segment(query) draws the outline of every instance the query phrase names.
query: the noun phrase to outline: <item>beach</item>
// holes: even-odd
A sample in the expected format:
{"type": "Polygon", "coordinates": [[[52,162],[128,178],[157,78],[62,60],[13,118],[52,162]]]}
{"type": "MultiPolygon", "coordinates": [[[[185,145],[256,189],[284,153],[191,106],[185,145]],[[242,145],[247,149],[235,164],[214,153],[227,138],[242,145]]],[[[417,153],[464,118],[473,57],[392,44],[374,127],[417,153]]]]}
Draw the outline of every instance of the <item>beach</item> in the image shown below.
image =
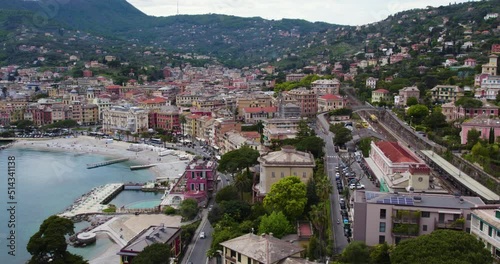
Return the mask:
{"type": "Polygon", "coordinates": [[[106,156],[112,158],[129,158],[130,161],[143,165],[155,164],[155,167],[148,168],[158,177],[174,179],[179,177],[183,172],[186,165],[193,156],[181,151],[173,151],[178,154],[190,156],[187,160],[179,160],[176,156],[170,155],[160,157],[159,153],[166,150],[160,147],[142,144],[134,144],[121,141],[114,141],[87,136],[77,136],[79,137],[57,138],[42,140],[29,140],[19,139],[11,147],[25,148],[46,151],[61,151],[71,153],[76,157],[79,155],[92,154],[106,156]],[[133,151],[128,149],[132,148],[142,148],[142,151],[133,151]]]}

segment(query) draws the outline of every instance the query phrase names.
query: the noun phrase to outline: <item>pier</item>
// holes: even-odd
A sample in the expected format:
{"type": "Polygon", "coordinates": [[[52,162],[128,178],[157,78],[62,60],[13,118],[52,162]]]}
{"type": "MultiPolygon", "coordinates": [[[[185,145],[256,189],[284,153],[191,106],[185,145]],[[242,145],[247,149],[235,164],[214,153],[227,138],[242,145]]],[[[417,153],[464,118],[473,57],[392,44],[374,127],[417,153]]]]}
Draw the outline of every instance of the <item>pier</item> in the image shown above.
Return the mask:
{"type": "Polygon", "coordinates": [[[103,209],[107,208],[106,204],[110,201],[124,189],[124,184],[120,183],[115,183],[113,184],[108,184],[94,188],[88,193],[83,195],[75,201],[73,205],[68,208],[65,212],[59,214],[59,216],[66,217],[70,218],[78,215],[91,214],[102,213],[103,209]]]}
{"type": "Polygon", "coordinates": [[[105,166],[117,163],[124,162],[129,160],[129,158],[122,158],[118,159],[115,159],[98,163],[88,164],[87,165],[87,169],[91,169],[105,166]]]}
{"type": "Polygon", "coordinates": [[[142,165],[130,166],[130,170],[135,170],[146,169],[156,166],[156,164],[149,164],[145,165],[142,165]]]}

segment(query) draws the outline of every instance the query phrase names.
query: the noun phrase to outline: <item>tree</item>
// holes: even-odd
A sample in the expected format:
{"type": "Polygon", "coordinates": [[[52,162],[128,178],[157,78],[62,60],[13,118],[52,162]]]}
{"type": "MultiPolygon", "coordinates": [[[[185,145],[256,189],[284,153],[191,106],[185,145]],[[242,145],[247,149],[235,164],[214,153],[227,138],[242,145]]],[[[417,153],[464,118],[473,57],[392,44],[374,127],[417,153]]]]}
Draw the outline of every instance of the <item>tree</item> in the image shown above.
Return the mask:
{"type": "Polygon", "coordinates": [[[404,240],[399,243],[391,253],[391,263],[403,264],[410,263],[424,263],[463,264],[470,263],[481,264],[492,263],[491,252],[484,247],[484,242],[477,240],[472,234],[450,230],[437,230],[428,235],[424,235],[411,239],[404,240]]]}
{"type": "Polygon", "coordinates": [[[371,250],[370,255],[371,263],[376,264],[389,264],[391,263],[390,256],[391,246],[389,246],[385,241],[383,244],[379,244],[374,246],[371,250]]]}
{"type": "Polygon", "coordinates": [[[307,122],[308,121],[303,119],[299,121],[298,126],[296,137],[296,139],[300,141],[300,140],[314,135],[314,130],[310,128],[307,122]]]}
{"type": "Polygon", "coordinates": [[[197,201],[193,199],[186,199],[181,202],[179,210],[182,217],[187,220],[191,220],[192,219],[197,215],[199,210],[197,201]]]}
{"type": "Polygon", "coordinates": [[[258,163],[257,160],[260,155],[258,151],[251,148],[247,146],[244,146],[236,150],[230,151],[224,154],[221,158],[219,162],[217,170],[224,173],[230,173],[233,175],[236,173],[241,171],[246,168],[248,174],[249,172],[249,167],[258,163]]]}
{"type": "Polygon", "coordinates": [[[417,98],[415,97],[409,97],[406,102],[406,105],[409,107],[415,105],[417,105],[419,103],[417,98]]]}
{"type": "Polygon", "coordinates": [[[359,241],[354,241],[348,245],[344,250],[342,253],[340,258],[341,262],[345,263],[356,264],[363,264],[370,263],[370,250],[368,246],[363,242],[359,241]]]}
{"type": "Polygon", "coordinates": [[[478,141],[479,143],[480,136],[481,138],[481,133],[477,130],[473,128],[467,132],[467,145],[470,146],[474,146],[478,141]]]}
{"type": "Polygon", "coordinates": [[[240,193],[240,197],[243,201],[243,193],[246,191],[250,191],[252,183],[251,174],[249,175],[245,172],[242,172],[238,173],[234,179],[234,180],[233,184],[239,192],[240,193]]]}
{"type": "Polygon", "coordinates": [[[258,230],[260,234],[265,233],[269,234],[272,233],[274,237],[281,238],[284,236],[293,232],[293,227],[287,219],[285,215],[280,211],[278,212],[273,212],[269,215],[264,215],[261,220],[258,230]]]}
{"type": "Polygon", "coordinates": [[[296,149],[300,151],[306,151],[311,152],[315,158],[319,158],[323,156],[324,155],[323,148],[325,144],[324,140],[316,136],[307,136],[309,137],[302,138],[299,142],[295,144],[296,149]]]}
{"type": "Polygon", "coordinates": [[[142,252],[141,252],[133,259],[133,263],[138,264],[170,264],[170,252],[171,250],[169,245],[161,243],[154,243],[144,248],[142,252]]]}
{"type": "Polygon", "coordinates": [[[223,215],[227,215],[229,216],[236,221],[240,222],[241,221],[247,217],[251,212],[251,207],[247,202],[240,200],[232,200],[230,201],[224,201],[220,203],[221,212],[223,215]]]}
{"type": "Polygon", "coordinates": [[[306,191],[306,185],[300,181],[298,177],[290,176],[282,179],[271,186],[271,189],[264,199],[264,206],[268,212],[279,211],[283,211],[287,218],[291,220],[295,220],[302,215],[304,209],[307,202],[306,191]]]}
{"type": "Polygon", "coordinates": [[[479,108],[483,106],[483,102],[480,100],[469,97],[462,97],[455,102],[455,106],[461,106],[464,108],[479,108]]]}
{"type": "Polygon", "coordinates": [[[320,200],[317,193],[316,183],[314,179],[315,178],[311,178],[307,183],[306,187],[306,191],[307,203],[305,208],[305,212],[309,212],[312,206],[320,202],[320,200]]]}
{"type": "Polygon", "coordinates": [[[364,157],[368,157],[371,149],[371,144],[372,138],[366,137],[368,138],[362,138],[359,143],[359,149],[361,150],[364,157]]]}
{"type": "Polygon", "coordinates": [[[410,107],[407,111],[407,115],[412,119],[413,123],[418,124],[420,124],[423,119],[428,115],[429,115],[429,110],[427,106],[419,104],[418,104],[410,107]]]}
{"type": "Polygon", "coordinates": [[[235,186],[231,185],[228,185],[224,187],[216,193],[215,201],[218,203],[220,203],[223,201],[237,200],[238,198],[238,191],[235,186]]]}
{"type": "Polygon", "coordinates": [[[29,262],[31,264],[59,263],[78,264],[84,264],[89,263],[80,256],[67,252],[67,245],[65,236],[74,234],[74,223],[69,219],[53,215],[46,219],[40,226],[39,231],[34,234],[30,239],[27,246],[27,250],[32,256],[29,262]]]}
{"type": "Polygon", "coordinates": [[[344,127],[340,129],[339,129],[335,135],[333,140],[335,145],[337,145],[341,146],[353,139],[351,130],[348,129],[344,127]]]}
{"type": "Polygon", "coordinates": [[[424,124],[429,128],[433,130],[434,130],[445,127],[449,124],[446,121],[446,117],[442,112],[441,107],[436,107],[431,114],[424,119],[424,124]]]}

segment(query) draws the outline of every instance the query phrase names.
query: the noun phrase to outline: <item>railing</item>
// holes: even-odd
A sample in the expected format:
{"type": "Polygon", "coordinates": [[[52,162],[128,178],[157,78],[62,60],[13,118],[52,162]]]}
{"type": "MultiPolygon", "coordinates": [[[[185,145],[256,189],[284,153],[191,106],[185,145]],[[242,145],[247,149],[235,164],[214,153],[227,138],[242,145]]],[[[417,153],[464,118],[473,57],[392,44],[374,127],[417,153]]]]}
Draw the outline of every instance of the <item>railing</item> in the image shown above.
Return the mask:
{"type": "Polygon", "coordinates": [[[436,221],[436,228],[443,229],[449,229],[464,230],[465,223],[462,222],[458,220],[452,221],[454,220],[449,220],[447,221],[436,221]]]}
{"type": "Polygon", "coordinates": [[[404,236],[418,236],[419,234],[419,225],[417,224],[399,224],[397,223],[393,225],[392,233],[393,235],[404,236]]]}

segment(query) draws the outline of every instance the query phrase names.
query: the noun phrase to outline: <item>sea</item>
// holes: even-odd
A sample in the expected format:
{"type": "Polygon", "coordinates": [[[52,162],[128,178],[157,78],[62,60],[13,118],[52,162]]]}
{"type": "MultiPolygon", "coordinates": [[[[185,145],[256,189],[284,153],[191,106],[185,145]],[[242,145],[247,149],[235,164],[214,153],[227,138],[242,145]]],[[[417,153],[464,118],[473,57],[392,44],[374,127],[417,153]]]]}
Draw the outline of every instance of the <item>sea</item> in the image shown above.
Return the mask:
{"type": "MultiPolygon", "coordinates": [[[[90,154],[80,155],[62,152],[39,151],[17,148],[8,148],[0,151],[0,216],[0,257],[1,263],[17,264],[26,263],[31,257],[26,247],[30,237],[37,232],[42,222],[51,215],[61,213],[78,198],[95,187],[109,183],[144,182],[155,180],[155,175],[148,170],[141,170],[131,171],[128,166],[137,165],[130,162],[119,163],[93,169],[87,169],[86,164],[109,160],[108,157],[90,154]]],[[[122,192],[110,202],[118,207],[124,206],[131,208],[147,208],[159,204],[162,193],[156,193],[126,190],[122,192]]],[[[89,260],[103,253],[113,242],[108,239],[98,239],[97,244],[84,248],[67,247],[69,251],[80,255],[89,260]]],[[[83,222],[75,224],[75,233],[86,227],[89,223],[83,222]]]]}

